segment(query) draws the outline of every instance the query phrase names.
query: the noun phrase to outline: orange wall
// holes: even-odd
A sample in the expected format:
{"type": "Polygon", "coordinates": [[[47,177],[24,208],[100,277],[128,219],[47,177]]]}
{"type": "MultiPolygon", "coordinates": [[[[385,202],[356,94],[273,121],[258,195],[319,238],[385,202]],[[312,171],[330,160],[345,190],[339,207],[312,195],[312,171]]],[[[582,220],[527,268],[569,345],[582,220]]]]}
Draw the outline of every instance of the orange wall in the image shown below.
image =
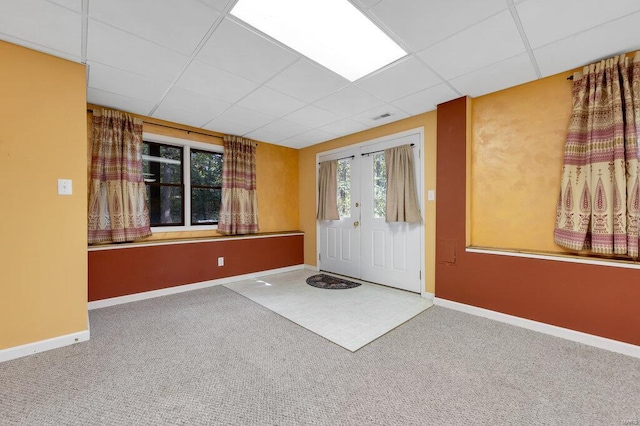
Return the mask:
{"type": "Polygon", "coordinates": [[[553,243],[553,233],[567,127],[572,107],[572,82],[565,80],[569,73],[564,73],[477,98],[472,101],[471,166],[471,216],[470,220],[471,242],[473,246],[541,251],[562,252],[561,248],[553,243]]]}
{"type": "Polygon", "coordinates": [[[2,203],[0,226],[0,267],[3,275],[0,281],[0,349],[12,347],[87,330],[86,173],[85,66],[0,41],[0,148],[0,199],[2,203]],[[57,196],[57,178],[73,179],[73,196],[57,196]]]}
{"type": "Polygon", "coordinates": [[[368,130],[305,148],[299,151],[300,183],[299,190],[300,210],[300,229],[305,232],[304,250],[305,256],[305,265],[317,265],[316,206],[317,189],[316,184],[316,154],[338,148],[363,142],[420,127],[424,127],[425,134],[424,149],[424,171],[425,183],[424,187],[425,213],[425,246],[426,270],[425,281],[426,291],[433,293],[435,289],[435,272],[434,268],[435,250],[435,201],[427,201],[426,190],[435,189],[436,143],[436,113],[434,111],[368,130]]]}
{"type": "MultiPolygon", "coordinates": [[[[299,229],[298,222],[298,155],[297,150],[267,143],[259,142],[256,153],[256,167],[259,219],[259,232],[293,231],[299,229]]],[[[144,120],[144,131],[151,133],[218,145],[222,145],[222,134],[140,115],[131,114],[144,120]],[[175,129],[150,124],[155,123],[175,127],[175,129]],[[188,133],[189,129],[199,133],[188,133]]],[[[144,241],[181,238],[215,236],[219,235],[214,229],[207,231],[191,231],[156,233],[144,241]]],[[[87,113],[88,130],[87,139],[89,150],[91,149],[91,113],[87,113]]],[[[102,108],[95,105],[88,105],[88,109],[102,108]]],[[[87,168],[91,167],[89,154],[87,168]]]]}

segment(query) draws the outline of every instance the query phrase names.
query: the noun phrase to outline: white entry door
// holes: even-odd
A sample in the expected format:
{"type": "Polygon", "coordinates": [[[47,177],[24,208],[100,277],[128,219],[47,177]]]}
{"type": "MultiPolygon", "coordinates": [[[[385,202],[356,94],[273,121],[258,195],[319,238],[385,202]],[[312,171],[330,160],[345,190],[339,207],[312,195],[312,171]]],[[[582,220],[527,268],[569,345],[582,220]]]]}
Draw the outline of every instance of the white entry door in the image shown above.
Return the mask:
{"type": "Polygon", "coordinates": [[[386,169],[383,149],[406,144],[414,144],[414,155],[416,166],[416,181],[419,199],[422,195],[421,162],[418,153],[422,134],[417,132],[389,138],[361,146],[357,149],[347,150],[319,157],[320,161],[338,159],[338,206],[341,220],[331,221],[319,221],[319,269],[326,271],[419,293],[421,292],[421,235],[423,227],[419,224],[389,223],[385,222],[386,192],[386,169]]]}

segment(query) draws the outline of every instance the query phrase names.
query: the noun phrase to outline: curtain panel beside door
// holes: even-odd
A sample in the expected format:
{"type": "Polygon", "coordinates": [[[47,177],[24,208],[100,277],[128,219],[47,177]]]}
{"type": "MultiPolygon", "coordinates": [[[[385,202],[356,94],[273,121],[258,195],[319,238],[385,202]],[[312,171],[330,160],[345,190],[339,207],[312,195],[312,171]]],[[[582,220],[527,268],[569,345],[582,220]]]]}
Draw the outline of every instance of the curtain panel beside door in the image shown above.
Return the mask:
{"type": "Polygon", "coordinates": [[[418,223],[422,221],[419,205],[416,183],[414,158],[412,147],[408,144],[384,150],[387,175],[386,208],[386,222],[401,222],[418,223]]]}
{"type": "Polygon", "coordinates": [[[329,160],[320,163],[318,181],[318,203],[317,220],[340,220],[337,204],[337,160],[329,160]]]}

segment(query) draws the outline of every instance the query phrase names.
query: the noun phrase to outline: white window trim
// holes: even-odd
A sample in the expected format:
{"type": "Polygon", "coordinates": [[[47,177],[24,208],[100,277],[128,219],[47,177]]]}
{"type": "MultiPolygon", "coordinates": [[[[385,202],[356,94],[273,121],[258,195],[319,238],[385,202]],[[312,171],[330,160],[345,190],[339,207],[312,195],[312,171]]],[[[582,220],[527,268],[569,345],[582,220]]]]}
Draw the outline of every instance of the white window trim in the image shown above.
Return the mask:
{"type": "Polygon", "coordinates": [[[183,148],[183,171],[184,193],[184,219],[185,225],[181,226],[171,226],[151,227],[151,231],[155,233],[194,231],[214,230],[218,229],[218,225],[191,225],[191,197],[190,166],[191,148],[218,153],[223,153],[224,150],[222,145],[216,145],[179,138],[143,132],[143,141],[155,142],[179,147],[183,148]]]}

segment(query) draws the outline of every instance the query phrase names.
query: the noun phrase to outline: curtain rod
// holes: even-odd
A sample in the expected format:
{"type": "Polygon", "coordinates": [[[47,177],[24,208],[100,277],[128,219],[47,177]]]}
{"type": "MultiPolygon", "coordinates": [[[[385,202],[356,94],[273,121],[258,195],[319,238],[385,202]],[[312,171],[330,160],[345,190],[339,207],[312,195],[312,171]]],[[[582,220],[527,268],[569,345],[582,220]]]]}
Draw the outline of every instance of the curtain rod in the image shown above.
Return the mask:
{"type": "MultiPolygon", "coordinates": [[[[374,151],[366,153],[362,153],[361,155],[363,156],[372,154],[382,152],[385,150],[376,150],[378,151],[374,151]]],[[[413,143],[409,145],[412,147],[416,145],[413,143]]]]}
{"type": "MultiPolygon", "coordinates": [[[[188,134],[192,133],[220,139],[224,139],[222,137],[204,133],[190,130],[185,130],[185,129],[167,125],[150,122],[144,121],[143,119],[143,123],[151,125],[163,127],[182,131],[186,132],[188,134]]],[[[89,112],[93,113],[93,109],[87,109],[87,112],[89,112]]]]}
{"type": "MultiPolygon", "coordinates": [[[[352,155],[350,156],[348,156],[336,159],[336,161],[337,161],[350,158],[354,158],[356,156],[352,155]]],[[[317,163],[320,164],[321,164],[321,162],[317,163]]]]}

